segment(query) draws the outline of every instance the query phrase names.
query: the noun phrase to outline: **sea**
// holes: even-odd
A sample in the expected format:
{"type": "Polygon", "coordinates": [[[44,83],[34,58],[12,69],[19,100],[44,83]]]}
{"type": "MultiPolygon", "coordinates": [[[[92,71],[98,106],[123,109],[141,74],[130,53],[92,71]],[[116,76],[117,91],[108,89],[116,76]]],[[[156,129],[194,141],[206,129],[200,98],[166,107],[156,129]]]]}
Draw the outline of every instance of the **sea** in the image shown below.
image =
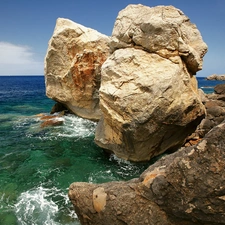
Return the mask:
{"type": "MultiPolygon", "coordinates": [[[[80,225],[78,219],[68,198],[68,188],[71,183],[76,182],[102,183],[112,181],[128,180],[139,176],[150,164],[154,163],[155,159],[147,163],[134,163],[119,159],[113,155],[108,155],[94,143],[94,134],[96,123],[68,114],[63,117],[64,121],[62,125],[58,126],[41,127],[41,122],[40,115],[48,115],[55,102],[45,96],[45,87],[44,76],[0,76],[0,225],[80,225]]],[[[212,93],[215,85],[223,82],[220,81],[208,81],[199,76],[198,80],[199,88],[202,88],[205,93],[212,93]]]]}

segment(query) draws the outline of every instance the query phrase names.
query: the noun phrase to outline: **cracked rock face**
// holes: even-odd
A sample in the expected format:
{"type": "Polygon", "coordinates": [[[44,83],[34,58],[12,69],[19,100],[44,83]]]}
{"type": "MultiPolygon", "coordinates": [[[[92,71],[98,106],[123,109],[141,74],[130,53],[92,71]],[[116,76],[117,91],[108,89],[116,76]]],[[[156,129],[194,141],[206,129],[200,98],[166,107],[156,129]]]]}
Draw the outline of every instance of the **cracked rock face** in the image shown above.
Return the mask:
{"type": "Polygon", "coordinates": [[[163,7],[163,6],[151,8],[140,5],[130,5],[120,12],[116,21],[110,46],[113,53],[102,65],[102,77],[100,91],[100,106],[103,115],[97,127],[95,139],[96,143],[101,147],[115,153],[118,157],[134,161],[146,161],[168,150],[172,150],[182,145],[186,137],[193,132],[204,117],[205,113],[205,109],[200,99],[197,89],[197,82],[194,73],[201,69],[202,59],[207,49],[206,44],[202,41],[200,33],[197,29],[181,11],[173,7],[163,7]]]}
{"type": "Polygon", "coordinates": [[[193,85],[192,79],[184,66],[181,59],[177,56],[177,64],[154,53],[150,54],[140,49],[127,48],[117,50],[109,57],[102,67],[102,79],[100,91],[100,104],[103,116],[97,127],[95,139],[96,143],[103,148],[113,151],[117,156],[128,160],[137,161],[145,161],[170,149],[177,147],[182,144],[186,137],[193,132],[204,116],[205,109],[199,98],[197,90],[193,85]]]}
{"type": "Polygon", "coordinates": [[[113,41],[111,45],[111,49],[114,50],[119,48],[123,48],[137,46],[149,52],[159,54],[166,58],[170,55],[179,55],[185,63],[189,71],[195,74],[197,71],[202,69],[202,61],[203,57],[207,51],[207,45],[202,40],[201,34],[195,25],[191,23],[188,17],[180,10],[172,6],[158,6],[152,8],[138,4],[140,5],[129,5],[123,10],[119,14],[116,20],[112,35],[113,41]]]}
{"type": "Polygon", "coordinates": [[[100,84],[101,76],[100,71],[102,63],[105,61],[109,54],[109,47],[108,45],[110,38],[92,29],[83,26],[67,19],[59,18],[57,21],[55,29],[52,38],[50,39],[45,61],[45,71],[46,93],[48,97],[58,102],[62,103],[73,113],[81,117],[93,120],[99,120],[101,113],[99,107],[99,102],[98,91],[100,84]]]}

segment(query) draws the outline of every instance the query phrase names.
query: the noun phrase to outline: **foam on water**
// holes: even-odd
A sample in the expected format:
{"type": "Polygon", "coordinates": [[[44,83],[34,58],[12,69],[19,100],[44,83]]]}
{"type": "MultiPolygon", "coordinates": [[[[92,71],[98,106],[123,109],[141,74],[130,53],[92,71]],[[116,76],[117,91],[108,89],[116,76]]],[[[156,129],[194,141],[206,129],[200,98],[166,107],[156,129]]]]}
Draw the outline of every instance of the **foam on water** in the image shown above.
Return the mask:
{"type": "Polygon", "coordinates": [[[26,224],[33,225],[54,225],[67,224],[65,225],[74,224],[79,224],[76,214],[75,215],[74,210],[70,209],[69,200],[66,194],[61,190],[55,187],[51,188],[45,188],[42,186],[38,187],[25,192],[21,193],[16,204],[14,205],[14,209],[19,225],[28,225],[26,224]]]}
{"type": "Polygon", "coordinates": [[[77,137],[82,138],[87,137],[91,135],[93,135],[95,129],[96,123],[73,115],[68,115],[64,117],[65,119],[64,125],[62,131],[62,133],[59,133],[58,136],[67,137],[77,137]]]}
{"type": "Polygon", "coordinates": [[[59,126],[55,126],[43,128],[40,127],[42,121],[41,121],[39,117],[36,116],[24,117],[21,116],[18,120],[14,122],[13,128],[17,130],[20,129],[21,131],[26,129],[26,133],[25,135],[30,138],[35,137],[37,137],[43,140],[48,140],[57,139],[58,137],[67,138],[74,138],[81,139],[93,135],[95,130],[96,124],[95,122],[80,118],[74,115],[66,115],[61,118],[57,118],[57,120],[59,120],[63,121],[63,124],[59,126]]]}

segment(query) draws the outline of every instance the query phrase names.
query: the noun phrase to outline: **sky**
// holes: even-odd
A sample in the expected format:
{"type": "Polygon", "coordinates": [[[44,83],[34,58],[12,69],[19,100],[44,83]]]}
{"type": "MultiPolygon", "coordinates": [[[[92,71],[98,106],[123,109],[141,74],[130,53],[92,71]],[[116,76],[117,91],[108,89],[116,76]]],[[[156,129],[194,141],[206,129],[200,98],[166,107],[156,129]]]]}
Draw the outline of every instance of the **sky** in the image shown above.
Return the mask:
{"type": "Polygon", "coordinates": [[[204,40],[208,46],[208,53],[204,56],[203,70],[197,73],[197,76],[208,76],[212,74],[225,74],[225,46],[224,42],[225,32],[225,0],[190,0],[186,1],[182,0],[114,0],[112,1],[102,0],[18,0],[0,0],[0,75],[44,75],[44,60],[48,46],[48,42],[53,33],[57,18],[66,18],[71,20],[84,26],[89,27],[109,36],[111,35],[115,21],[119,11],[123,9],[130,4],[142,4],[151,7],[159,5],[172,5],[181,10],[189,17],[192,23],[196,24],[204,40]]]}

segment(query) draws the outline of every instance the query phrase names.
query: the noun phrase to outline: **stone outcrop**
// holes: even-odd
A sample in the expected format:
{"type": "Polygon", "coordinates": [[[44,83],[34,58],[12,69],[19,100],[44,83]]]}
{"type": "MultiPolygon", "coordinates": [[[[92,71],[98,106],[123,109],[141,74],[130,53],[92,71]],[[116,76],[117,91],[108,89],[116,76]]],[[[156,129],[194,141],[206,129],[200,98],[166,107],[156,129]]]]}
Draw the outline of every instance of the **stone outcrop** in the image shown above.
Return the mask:
{"type": "Polygon", "coordinates": [[[98,120],[100,117],[98,90],[100,85],[101,76],[100,71],[102,63],[105,61],[109,54],[109,49],[108,45],[110,38],[94,30],[73,22],[67,19],[58,18],[52,38],[50,39],[45,61],[45,71],[46,93],[48,97],[58,102],[62,103],[72,112],[81,117],[93,120],[98,120]]]}
{"type": "Polygon", "coordinates": [[[129,160],[136,161],[145,161],[168,150],[176,149],[184,143],[186,137],[192,133],[205,115],[205,109],[199,97],[197,89],[197,82],[194,74],[202,68],[202,59],[207,50],[206,44],[204,43],[198,30],[181,11],[171,6],[167,7],[160,6],[152,8],[140,5],[130,5],[120,12],[116,20],[110,45],[112,55],[106,60],[102,66],[102,77],[100,90],[100,105],[103,115],[96,129],[95,140],[98,145],[103,148],[113,152],[119,157],[129,160]]]}
{"type": "Polygon", "coordinates": [[[170,225],[220,225],[225,224],[225,213],[224,215],[225,204],[225,121],[213,129],[196,145],[182,149],[172,154],[163,157],[145,171],[139,178],[131,180],[127,182],[113,182],[101,184],[79,183],[74,183],[70,185],[69,192],[69,197],[73,204],[82,225],[106,225],[110,224],[117,225],[122,225],[126,224],[133,225],[139,224],[170,225]],[[96,208],[96,201],[99,203],[96,208]]]}
{"type": "Polygon", "coordinates": [[[210,80],[225,80],[225,75],[220,75],[214,74],[209,76],[205,79],[210,80]]]}
{"type": "Polygon", "coordinates": [[[220,124],[225,118],[225,84],[220,84],[214,87],[214,93],[210,94],[206,94],[202,93],[202,101],[206,109],[206,116],[201,122],[194,133],[193,133],[186,139],[186,143],[185,146],[187,146],[195,144],[201,140],[212,128],[220,124]]]}

